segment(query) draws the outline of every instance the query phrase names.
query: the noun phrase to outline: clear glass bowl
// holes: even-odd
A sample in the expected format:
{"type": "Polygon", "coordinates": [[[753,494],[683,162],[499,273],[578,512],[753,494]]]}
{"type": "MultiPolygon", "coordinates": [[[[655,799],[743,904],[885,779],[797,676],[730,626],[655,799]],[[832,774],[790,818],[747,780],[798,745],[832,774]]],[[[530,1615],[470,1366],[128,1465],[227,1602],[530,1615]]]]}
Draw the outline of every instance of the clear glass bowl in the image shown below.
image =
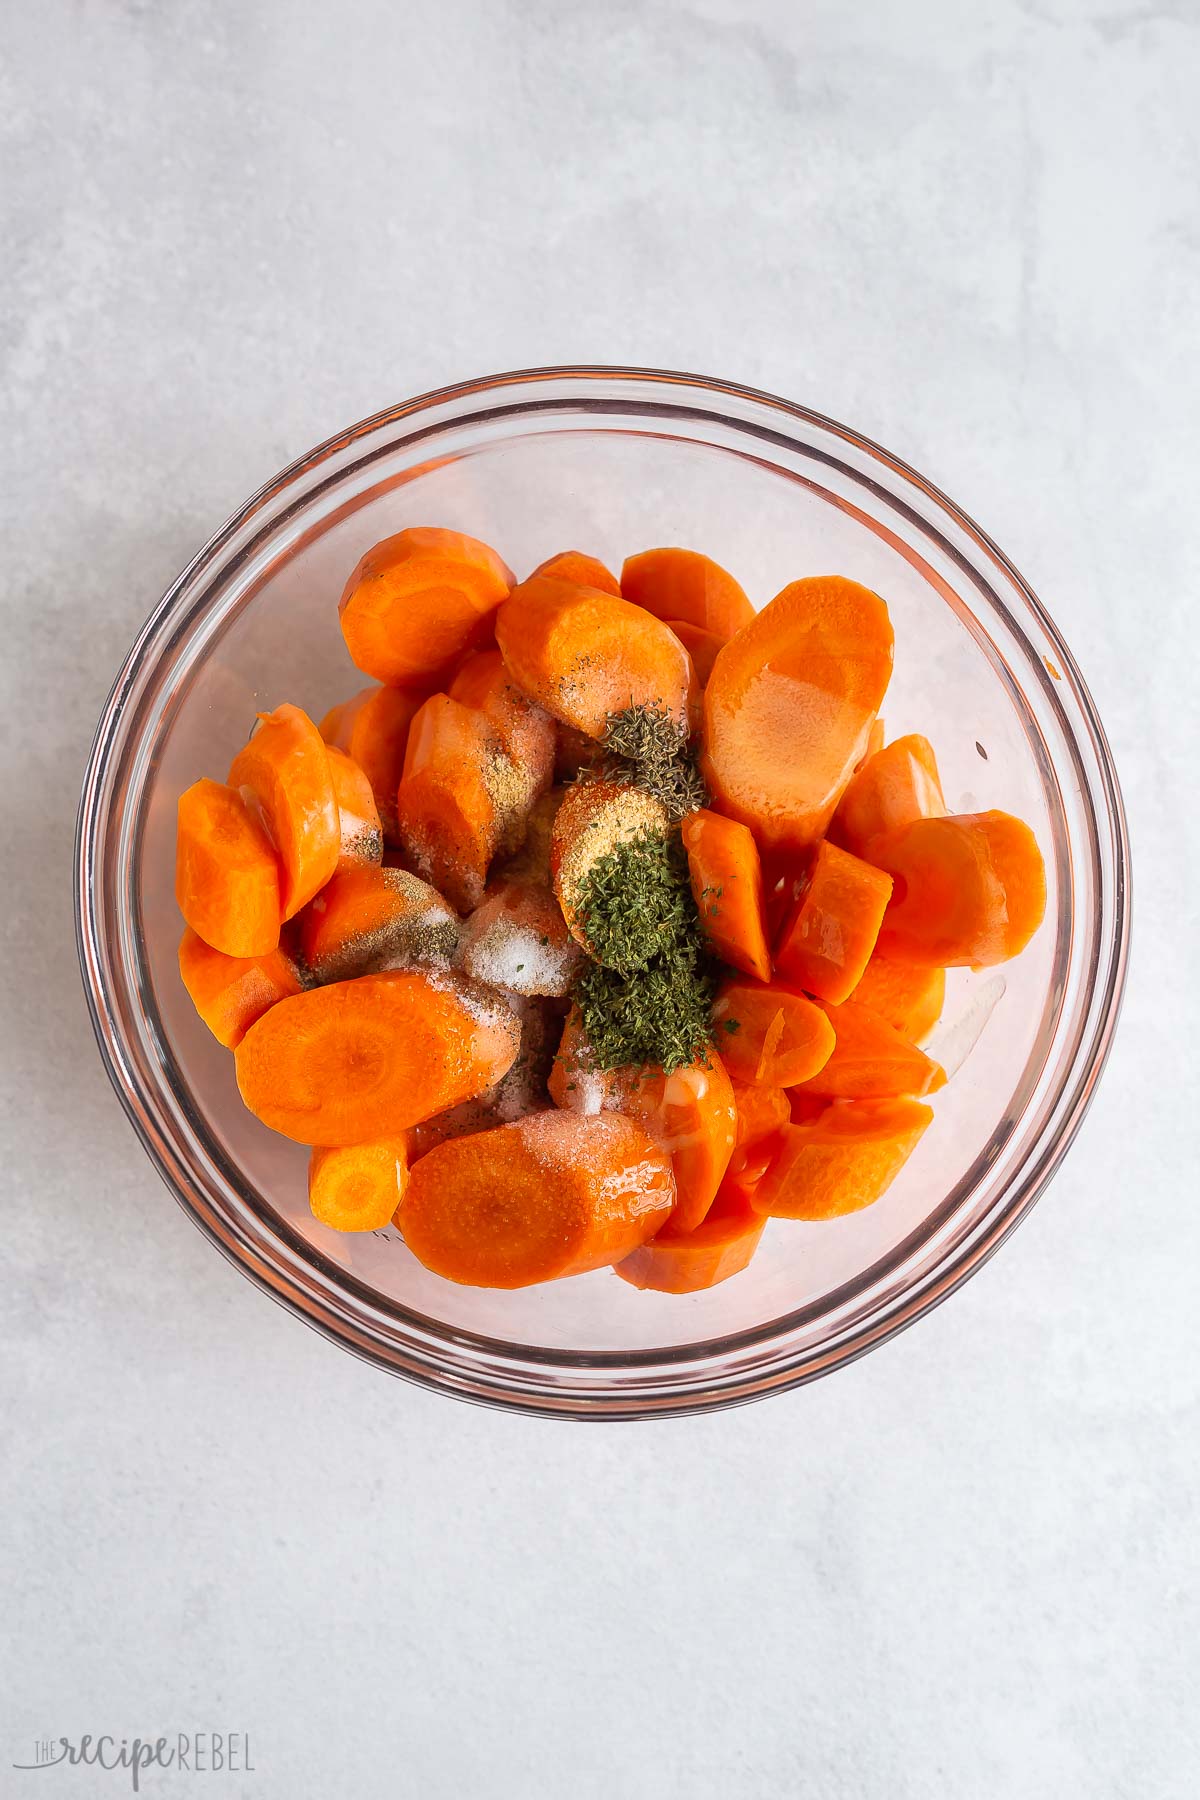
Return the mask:
{"type": "Polygon", "coordinates": [[[944,1298],[998,1247],[1042,1191],[1074,1135],[1096,1084],[1116,1023],[1128,948],[1128,847],[1118,784],[1103,732],[1073,658],[1030,589],[991,541],[944,496],[894,457],[829,419],[763,393],[691,375],[585,366],[526,371],[463,384],[398,405],[329,440],[268,483],[209,541],[154,610],[120,671],[98,727],[81,799],[76,870],[79,952],[99,1042],[114,1085],[146,1149],[180,1203],[245,1274],[323,1333],[377,1365],[461,1398],[570,1417],[628,1417],[700,1410],[748,1400],[816,1377],[878,1344],[944,1298]],[[800,574],[842,572],[885,595],[896,627],[897,657],[885,711],[889,735],[918,728],[934,740],[952,810],[1002,807],[1031,822],[1048,861],[1049,913],[1030,949],[1001,973],[951,977],[945,1055],[956,1057],[990,1006],[995,1009],[963,1068],[936,1101],[937,1122],[883,1201],[833,1224],[771,1223],[750,1270],[709,1292],[682,1298],[635,1291],[608,1272],[514,1293],[458,1288],[423,1271],[393,1232],[343,1237],[316,1224],[306,1208],[305,1152],[264,1129],[239,1103],[232,1061],[195,1016],[177,975],[173,845],[177,795],[201,773],[221,779],[255,712],[289,698],[317,716],[362,685],[343,648],[335,606],[347,573],[370,543],[418,522],[456,527],[493,543],[520,573],[558,549],[577,546],[618,566],[625,553],[661,542],[698,546],[734,571],[758,605],[800,574]]]}

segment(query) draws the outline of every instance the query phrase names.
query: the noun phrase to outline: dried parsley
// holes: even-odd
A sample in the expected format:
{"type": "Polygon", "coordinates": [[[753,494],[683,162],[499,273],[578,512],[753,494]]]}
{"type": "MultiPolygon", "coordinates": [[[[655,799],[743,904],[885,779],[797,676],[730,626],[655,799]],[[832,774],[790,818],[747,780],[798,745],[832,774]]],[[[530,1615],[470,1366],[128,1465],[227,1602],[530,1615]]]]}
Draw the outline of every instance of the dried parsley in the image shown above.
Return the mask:
{"type": "Polygon", "coordinates": [[[673,823],[708,803],[708,793],[690,750],[686,727],[664,708],[654,705],[632,705],[607,717],[603,745],[611,768],[660,801],[673,823]]]}

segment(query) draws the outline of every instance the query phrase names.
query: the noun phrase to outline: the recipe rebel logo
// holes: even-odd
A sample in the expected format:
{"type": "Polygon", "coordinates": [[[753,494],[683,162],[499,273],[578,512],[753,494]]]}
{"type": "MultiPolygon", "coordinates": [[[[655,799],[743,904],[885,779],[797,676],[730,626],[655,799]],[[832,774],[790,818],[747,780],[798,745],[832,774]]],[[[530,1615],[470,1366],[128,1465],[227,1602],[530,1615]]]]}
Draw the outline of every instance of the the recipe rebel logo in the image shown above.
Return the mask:
{"type": "Polygon", "coordinates": [[[12,1762],[12,1768],[23,1771],[38,1771],[58,1767],[86,1767],[126,1773],[133,1793],[140,1793],[142,1775],[154,1769],[211,1774],[253,1774],[255,1770],[248,1732],[200,1732],[163,1734],[151,1739],[84,1734],[74,1739],[64,1736],[37,1739],[32,1760],[12,1762]]]}

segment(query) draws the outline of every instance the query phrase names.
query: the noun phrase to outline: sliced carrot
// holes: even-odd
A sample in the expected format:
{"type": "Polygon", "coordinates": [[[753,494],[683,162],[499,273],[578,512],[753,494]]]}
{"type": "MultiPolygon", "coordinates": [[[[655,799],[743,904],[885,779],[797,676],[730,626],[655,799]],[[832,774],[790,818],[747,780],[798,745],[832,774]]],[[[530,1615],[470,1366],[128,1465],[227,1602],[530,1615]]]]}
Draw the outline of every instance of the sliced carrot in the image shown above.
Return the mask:
{"type": "Polygon", "coordinates": [[[920,1043],[941,1016],[945,1001],[946,980],[944,968],[924,967],[889,962],[876,953],[871,958],[852,996],[855,1002],[865,1005],[912,1042],[920,1043]]]}
{"type": "Polygon", "coordinates": [[[279,1002],[250,1028],[235,1052],[239,1089],[248,1108],[267,1125],[296,1142],[324,1147],[357,1143],[398,1132],[486,1090],[503,1076],[517,1056],[519,1036],[513,1015],[500,999],[470,985],[413,971],[372,974],[314,989],[279,1002]]]}
{"type": "Polygon", "coordinates": [[[1045,867],[1035,837],[1027,824],[1005,813],[991,812],[920,819],[872,841],[871,860],[894,878],[894,892],[879,935],[878,951],[892,961],[930,966],[991,966],[1012,958],[1024,948],[1042,923],[1046,904],[1045,867]]]}
{"type": "Polygon", "coordinates": [[[384,849],[382,828],[371,785],[362,769],[348,756],[334,746],[327,744],[326,749],[339,817],[339,864],[349,861],[377,865],[382,863],[384,849]]]}
{"type": "Polygon", "coordinates": [[[771,978],[771,961],[766,934],[762,872],[757,846],[747,826],[701,808],[684,818],[680,832],[687,852],[691,885],[703,930],[719,956],[735,968],[764,982],[771,978]]]}
{"type": "Polygon", "coordinates": [[[763,1215],[815,1221],[835,1218],[871,1205],[882,1196],[906,1162],[934,1117],[931,1108],[907,1097],[833,1106],[810,1124],[789,1126],[783,1131],[781,1149],[755,1191],[752,1204],[763,1215]]]}
{"type": "Polygon", "coordinates": [[[233,957],[211,947],[188,926],[180,942],[178,956],[181,979],[200,1017],[221,1044],[234,1049],[250,1026],[280,1000],[301,991],[302,984],[293,960],[280,948],[256,957],[233,957]]]}
{"type": "Polygon", "coordinates": [[[325,884],[337,866],[341,841],[337,800],[326,747],[313,721],[298,707],[286,703],[268,714],[260,714],[258,728],[230,766],[229,785],[250,791],[282,863],[282,917],[289,920],[325,884]]]}
{"type": "Polygon", "coordinates": [[[669,619],[665,621],[687,651],[691,659],[698,687],[702,689],[709,679],[717,656],[728,638],[680,619],[669,619]]]}
{"type": "Polygon", "coordinates": [[[236,957],[264,956],[278,946],[281,920],[279,858],[261,822],[236,789],[203,778],[179,796],[175,888],[177,902],[186,922],[210,947],[236,957]]]}
{"type": "Polygon", "coordinates": [[[785,922],[774,953],[777,971],[808,993],[836,1004],[847,999],[858,984],[873,952],[892,889],[891,878],[856,856],[824,840],[818,847],[801,894],[785,922]]]}
{"type": "Polygon", "coordinates": [[[411,722],[428,695],[423,691],[370,686],[327,714],[320,725],[324,741],[348,754],[363,771],[371,785],[386,841],[391,845],[397,842],[396,795],[402,773],[411,722]]]}
{"type": "Polygon", "coordinates": [[[501,784],[511,766],[488,720],[480,712],[440,694],[425,702],[413,722],[396,801],[400,839],[420,872],[461,912],[469,912],[482,901],[490,861],[500,845],[502,832],[501,784]]]}
{"type": "Polygon", "coordinates": [[[531,573],[536,576],[546,576],[578,586],[589,587],[616,597],[620,597],[621,589],[617,579],[599,559],[577,551],[565,551],[556,554],[537,566],[531,573]]]}
{"type": "Polygon", "coordinates": [[[551,786],[556,750],[556,726],[547,713],[532,703],[516,686],[498,649],[474,654],[463,662],[447,690],[451,699],[480,710],[491,723],[508,755],[516,761],[530,795],[529,805],[551,786]]]}
{"type": "Polygon", "coordinates": [[[310,1159],[308,1183],[311,1211],[320,1222],[338,1231],[351,1232],[380,1230],[390,1223],[399,1205],[408,1181],[407,1141],[403,1136],[394,1136],[354,1145],[313,1149],[310,1159]]]}
{"type": "Polygon", "coordinates": [[[426,1267],[456,1283],[513,1289],[588,1271],[622,1260],[665,1223],[675,1199],[670,1160],[635,1121],[614,1112],[588,1117],[555,1111],[533,1115],[486,1132],[449,1141],[429,1152],[414,1166],[397,1218],[407,1246],[426,1267]]]}
{"type": "Polygon", "coordinates": [[[635,1288],[673,1294],[692,1293],[708,1289],[743,1271],[752,1259],[765,1228],[765,1216],[754,1209],[745,1188],[736,1182],[725,1182],[701,1224],[685,1231],[673,1217],[656,1235],[615,1266],[615,1273],[635,1288]]]}
{"type": "Polygon", "coordinates": [[[483,641],[494,613],[511,588],[514,577],[498,555],[486,545],[461,533],[437,528],[410,528],[374,546],[359,562],[346,585],[339,607],[342,631],[353,661],[370,677],[393,686],[419,685],[436,686],[451,670],[457,658],[483,641]]]}
{"type": "Polygon", "coordinates": [[[781,1087],[755,1086],[735,1083],[734,1090],[737,1117],[735,1147],[729,1163],[729,1175],[751,1185],[761,1176],[773,1153],[773,1143],[779,1132],[791,1119],[788,1091],[781,1087]]]}
{"type": "Polygon", "coordinates": [[[621,592],[625,598],[663,620],[681,620],[727,640],[754,617],[753,608],[742,588],[730,574],[706,556],[696,552],[677,548],[655,548],[627,558],[621,572],[621,592]]]}
{"type": "Polygon", "coordinates": [[[664,624],[640,608],[593,588],[579,587],[544,576],[534,576],[514,589],[497,614],[496,639],[517,685],[556,718],[595,739],[603,736],[609,714],[639,705],[655,708],[687,723],[691,669],[686,651],[664,624]]]}
{"type": "Polygon", "coordinates": [[[343,865],[298,917],[299,951],[305,966],[317,982],[340,981],[383,968],[418,966],[447,967],[456,954],[460,931],[459,918],[433,887],[408,871],[352,863],[343,865]]]}
{"type": "Polygon", "coordinates": [[[836,1038],[832,1052],[820,1070],[801,1084],[807,1093],[830,1099],[869,1099],[924,1095],[941,1089],[946,1079],[944,1070],[869,1008],[853,1000],[824,1008],[836,1038]]]}
{"type": "Polygon", "coordinates": [[[865,858],[874,837],[908,824],[918,818],[944,815],[946,808],[934,751],[927,738],[914,734],[899,738],[869,757],[846,788],[830,826],[830,837],[847,849],[865,858]]]}
{"type": "Polygon", "coordinates": [[[749,1086],[789,1087],[816,1075],[828,1059],[834,1047],[834,1029],[820,1007],[798,991],[779,981],[764,985],[750,980],[729,980],[722,986],[713,1009],[714,1034],[733,1080],[749,1086]]]}
{"type": "Polygon", "coordinates": [[[820,577],[791,583],[719,653],[705,691],[705,749],[701,765],[717,808],[752,827],[763,849],[805,849],[821,837],[856,764],[864,753],[873,720],[885,692],[892,668],[893,634],[885,603],[868,589],[839,577],[820,577]]]}
{"type": "Polygon", "coordinates": [[[580,892],[585,878],[597,862],[621,844],[646,836],[667,836],[667,815],[660,801],[627,783],[607,779],[580,782],[568,788],[554,820],[551,842],[551,868],[555,893],[570,931],[584,949],[591,950],[578,915],[580,892]]]}
{"type": "Polygon", "coordinates": [[[458,964],[468,976],[511,992],[529,996],[567,996],[583,959],[579,948],[569,933],[557,901],[549,888],[509,879],[491,881],[484,899],[463,925],[458,964]]]}

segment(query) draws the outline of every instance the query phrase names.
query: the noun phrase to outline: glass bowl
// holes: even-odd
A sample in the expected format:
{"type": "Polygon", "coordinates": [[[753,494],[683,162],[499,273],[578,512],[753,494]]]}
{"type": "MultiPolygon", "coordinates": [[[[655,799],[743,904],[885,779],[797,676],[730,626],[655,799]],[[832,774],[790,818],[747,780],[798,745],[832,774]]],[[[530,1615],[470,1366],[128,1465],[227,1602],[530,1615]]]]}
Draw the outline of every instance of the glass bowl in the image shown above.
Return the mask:
{"type": "Polygon", "coordinates": [[[330,439],[265,485],[204,547],[155,608],[122,667],[100,720],[82,792],[75,889],[80,957],[98,1039],[113,1083],[147,1151],[179,1202],[243,1273],[323,1333],[379,1366],[459,1397],[550,1415],[617,1418],[696,1411],[744,1401],[818,1377],[881,1342],[944,1298],[994,1251],[1032,1205],[1067,1150],[1098,1080],[1116,1023],[1128,948],[1128,847],[1118,784],[1101,726],[1074,660],[1036,598],[1002,553],[958,508],[898,459],[831,420],[767,394],[689,374],[565,366],[471,381],[400,404],[330,439]],[[952,811],[1001,807],[1031,822],[1048,862],[1047,921],[1023,956],[1000,972],[953,973],[939,1051],[955,1063],[987,1020],[960,1071],[936,1100],[936,1121],[890,1192],[872,1208],[830,1224],[771,1222],[749,1270],[709,1292],[679,1298],[634,1290],[608,1272],[511,1293],[454,1287],[420,1268],[393,1231],[344,1237],[317,1224],[306,1207],[306,1152],[266,1130],[239,1103],[232,1061],[195,1015],[178,977],[173,847],[177,795],[202,773],[221,779],[256,710],[292,699],[317,717],[364,683],[344,652],[335,606],[347,574],[368,545],[412,523],[456,527],[493,543],[520,574],[559,548],[579,547],[618,567],[625,553],[663,542],[699,547],[733,571],[759,606],[798,575],[841,572],[882,593],[896,625],[896,668],[884,709],[889,735],[920,729],[935,742],[952,811]]]}

